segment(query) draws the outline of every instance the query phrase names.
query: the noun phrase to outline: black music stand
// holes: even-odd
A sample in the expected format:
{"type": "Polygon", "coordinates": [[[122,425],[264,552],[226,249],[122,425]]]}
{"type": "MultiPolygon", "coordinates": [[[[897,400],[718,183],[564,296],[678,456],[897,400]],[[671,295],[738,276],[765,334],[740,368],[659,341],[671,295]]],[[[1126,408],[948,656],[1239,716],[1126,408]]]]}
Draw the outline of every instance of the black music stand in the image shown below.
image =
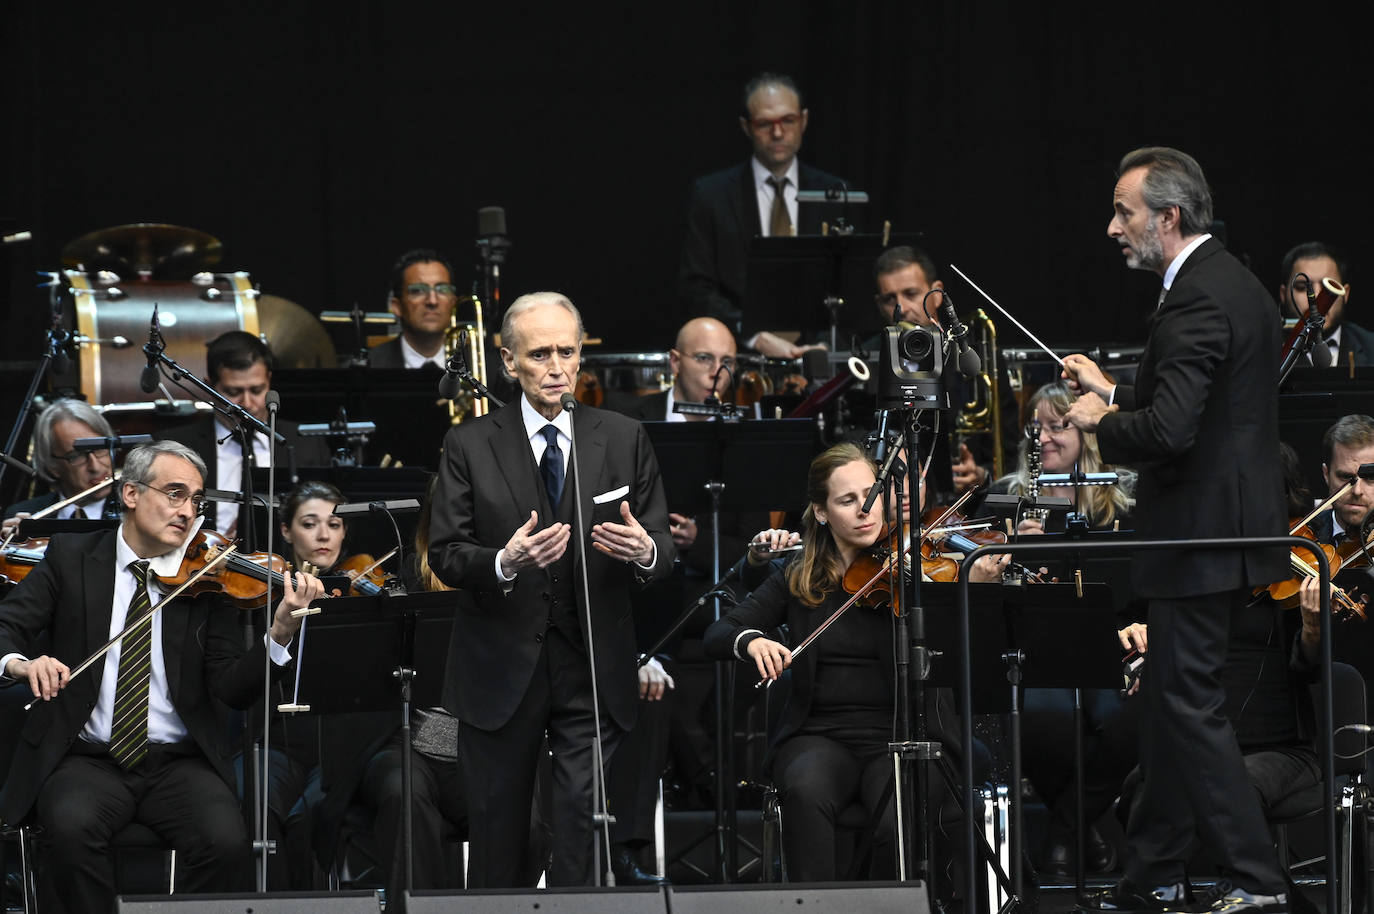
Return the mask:
{"type": "MultiPolygon", "coordinates": [[[[334,485],[351,501],[386,501],[410,498],[424,500],[432,474],[430,470],[419,467],[326,466],[322,467],[298,467],[297,472],[300,481],[323,481],[334,485]]],[[[350,553],[367,552],[380,557],[395,546],[395,536],[389,525],[369,523],[350,519],[349,532],[350,553]]],[[[415,515],[402,515],[397,518],[403,542],[413,542],[416,520],[415,515]]],[[[254,468],[254,487],[261,482],[265,491],[266,471],[254,468]]]]}
{"type": "Polygon", "coordinates": [[[840,345],[841,331],[852,333],[871,323],[874,290],[873,264],[884,249],[893,245],[917,245],[923,237],[920,233],[891,233],[887,234],[839,234],[751,238],[749,242],[742,340],[762,330],[801,330],[803,338],[820,337],[825,330],[831,352],[847,347],[840,345]]]}
{"type": "MultiPolygon", "coordinates": [[[[712,520],[713,580],[720,581],[719,518],[721,510],[764,511],[791,504],[800,490],[804,492],[809,464],[819,445],[815,422],[807,419],[742,422],[642,422],[656,453],[668,503],[674,511],[698,514],[709,510],[712,520]]],[[[735,664],[715,663],[716,760],[717,779],[715,821],[717,879],[721,882],[731,882],[737,870],[733,742],[733,701],[735,664]]],[[[714,598],[714,620],[721,617],[719,595],[714,598]]]]}
{"type": "Polygon", "coordinates": [[[410,710],[416,700],[426,707],[440,706],[452,624],[458,598],[453,592],[429,592],[405,596],[334,598],[323,602],[317,615],[310,616],[303,625],[297,647],[295,688],[291,705],[278,709],[293,713],[330,714],[398,709],[401,716],[404,872],[404,891],[413,888],[412,761],[410,710]]]}

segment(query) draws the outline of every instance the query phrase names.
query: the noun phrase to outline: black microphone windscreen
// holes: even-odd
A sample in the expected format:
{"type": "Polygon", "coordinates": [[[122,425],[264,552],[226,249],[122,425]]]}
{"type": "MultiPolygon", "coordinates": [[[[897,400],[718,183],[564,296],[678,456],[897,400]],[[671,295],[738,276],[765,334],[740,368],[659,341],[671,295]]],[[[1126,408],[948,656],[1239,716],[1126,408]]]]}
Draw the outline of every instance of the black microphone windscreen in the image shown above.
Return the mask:
{"type": "Polygon", "coordinates": [[[451,400],[457,398],[461,391],[461,380],[456,372],[446,371],[439,381],[438,386],[439,395],[443,398],[451,400]]]}
{"type": "Polygon", "coordinates": [[[265,396],[265,402],[269,411],[275,411],[279,409],[281,400],[279,392],[275,390],[269,390],[265,396]]]}
{"type": "Polygon", "coordinates": [[[140,379],[140,389],[146,393],[151,393],[157,390],[159,375],[157,365],[147,365],[142,369],[140,379]]]}
{"type": "Polygon", "coordinates": [[[485,237],[506,234],[506,222],[504,208],[499,206],[479,207],[478,214],[478,237],[485,237]]]}
{"type": "Polygon", "coordinates": [[[563,410],[570,412],[577,408],[578,402],[574,394],[570,392],[566,392],[560,396],[560,403],[563,410]]]}
{"type": "Polygon", "coordinates": [[[971,347],[961,351],[958,360],[958,371],[965,378],[972,378],[979,374],[981,367],[981,359],[978,353],[971,347]]]}

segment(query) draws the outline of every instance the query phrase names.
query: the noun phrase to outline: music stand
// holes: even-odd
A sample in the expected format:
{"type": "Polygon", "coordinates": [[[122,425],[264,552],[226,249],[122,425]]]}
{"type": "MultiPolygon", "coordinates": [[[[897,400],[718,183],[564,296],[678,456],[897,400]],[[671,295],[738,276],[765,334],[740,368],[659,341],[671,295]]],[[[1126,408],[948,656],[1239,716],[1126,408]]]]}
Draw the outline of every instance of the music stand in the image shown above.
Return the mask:
{"type": "Polygon", "coordinates": [[[752,237],[748,250],[742,340],[764,330],[800,330],[806,338],[828,330],[829,350],[838,352],[841,325],[850,333],[869,322],[874,292],[873,264],[885,248],[899,244],[916,245],[923,236],[917,233],[845,234],[766,237],[752,237]],[[841,321],[840,312],[848,306],[847,320],[841,321]]]}
{"type": "MultiPolygon", "coordinates": [[[[805,487],[809,465],[819,443],[813,419],[742,422],[642,422],[659,462],[668,503],[674,510],[698,514],[708,509],[712,518],[713,580],[721,579],[719,516],[723,506],[733,511],[764,511],[790,504],[805,487]]],[[[717,839],[715,860],[719,882],[730,882],[737,869],[733,767],[733,664],[715,663],[716,758],[717,782],[714,833],[717,839]]],[[[713,599],[715,621],[721,618],[719,595],[713,599]]]]}
{"type": "MultiPolygon", "coordinates": [[[[334,485],[351,501],[385,501],[409,498],[424,500],[432,474],[430,470],[419,467],[327,466],[323,467],[298,467],[297,472],[300,481],[322,481],[334,485]]],[[[395,546],[395,537],[388,524],[376,524],[359,520],[349,522],[350,553],[369,553],[380,557],[395,546]]],[[[416,520],[415,515],[403,515],[397,518],[403,542],[413,542],[416,520]]],[[[260,473],[265,486],[265,471],[254,468],[254,486],[258,486],[260,473]]]]}
{"type": "Polygon", "coordinates": [[[49,537],[56,534],[71,533],[85,533],[105,529],[116,529],[122,521],[118,519],[95,518],[79,519],[70,518],[66,519],[46,518],[37,519],[27,518],[20,521],[17,529],[15,542],[19,543],[32,538],[49,537]]]}
{"type": "Polygon", "coordinates": [[[403,891],[413,888],[412,757],[410,714],[414,700],[430,708],[441,704],[443,680],[457,596],[450,591],[398,596],[332,598],[303,623],[297,646],[295,687],[291,704],[277,709],[293,713],[330,714],[399,709],[401,713],[404,874],[403,891]]]}

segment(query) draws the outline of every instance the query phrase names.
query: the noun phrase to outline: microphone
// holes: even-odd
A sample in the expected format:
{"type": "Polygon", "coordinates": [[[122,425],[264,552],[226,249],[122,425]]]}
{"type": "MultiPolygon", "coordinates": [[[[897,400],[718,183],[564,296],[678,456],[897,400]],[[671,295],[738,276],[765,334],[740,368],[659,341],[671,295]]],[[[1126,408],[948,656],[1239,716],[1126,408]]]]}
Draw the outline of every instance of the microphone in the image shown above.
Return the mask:
{"type": "Polygon", "coordinates": [[[265,400],[269,416],[276,414],[279,410],[281,398],[279,392],[275,390],[270,390],[266,393],[265,400]]]}
{"type": "Polygon", "coordinates": [[[937,311],[938,319],[942,328],[959,348],[958,371],[963,378],[971,378],[977,375],[981,368],[981,359],[972,348],[968,340],[969,329],[958,318],[949,295],[942,290],[941,301],[937,311]]]}
{"type": "Polygon", "coordinates": [[[461,352],[455,349],[454,355],[448,360],[444,373],[438,384],[438,392],[441,398],[452,400],[458,397],[462,388],[461,377],[466,367],[463,363],[461,352]]]}
{"type": "Polygon", "coordinates": [[[503,236],[507,234],[504,208],[499,206],[488,206],[479,208],[478,213],[478,237],[489,238],[495,236],[503,236]]]}
{"type": "Polygon", "coordinates": [[[573,393],[566,392],[560,396],[560,403],[563,410],[569,412],[573,412],[579,405],[573,393]]]}
{"type": "Polygon", "coordinates": [[[158,358],[161,353],[160,328],[157,315],[157,305],[155,304],[150,322],[149,341],[144,347],[147,363],[140,376],[140,387],[143,392],[151,393],[157,390],[159,380],[158,358]]]}

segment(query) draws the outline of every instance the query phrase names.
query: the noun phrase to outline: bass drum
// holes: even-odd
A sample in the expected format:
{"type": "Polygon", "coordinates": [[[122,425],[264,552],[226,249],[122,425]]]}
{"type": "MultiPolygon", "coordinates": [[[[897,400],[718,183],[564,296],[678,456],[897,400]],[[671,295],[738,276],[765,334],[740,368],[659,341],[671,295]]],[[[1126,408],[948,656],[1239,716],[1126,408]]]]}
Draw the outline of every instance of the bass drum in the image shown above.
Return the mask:
{"type": "MultiPolygon", "coordinates": [[[[226,331],[242,330],[256,335],[260,334],[257,295],[247,272],[197,274],[189,280],[124,279],[106,271],[93,274],[67,269],[64,274],[69,308],[74,314],[79,346],[78,354],[67,374],[52,376],[53,389],[77,389],[91,404],[114,404],[151,401],[165,398],[160,390],[148,394],[140,389],[140,379],[147,362],[143,349],[155,306],[165,346],[165,354],[199,379],[206,375],[206,344],[226,331]]],[[[177,400],[190,395],[170,387],[177,400]]]]}

